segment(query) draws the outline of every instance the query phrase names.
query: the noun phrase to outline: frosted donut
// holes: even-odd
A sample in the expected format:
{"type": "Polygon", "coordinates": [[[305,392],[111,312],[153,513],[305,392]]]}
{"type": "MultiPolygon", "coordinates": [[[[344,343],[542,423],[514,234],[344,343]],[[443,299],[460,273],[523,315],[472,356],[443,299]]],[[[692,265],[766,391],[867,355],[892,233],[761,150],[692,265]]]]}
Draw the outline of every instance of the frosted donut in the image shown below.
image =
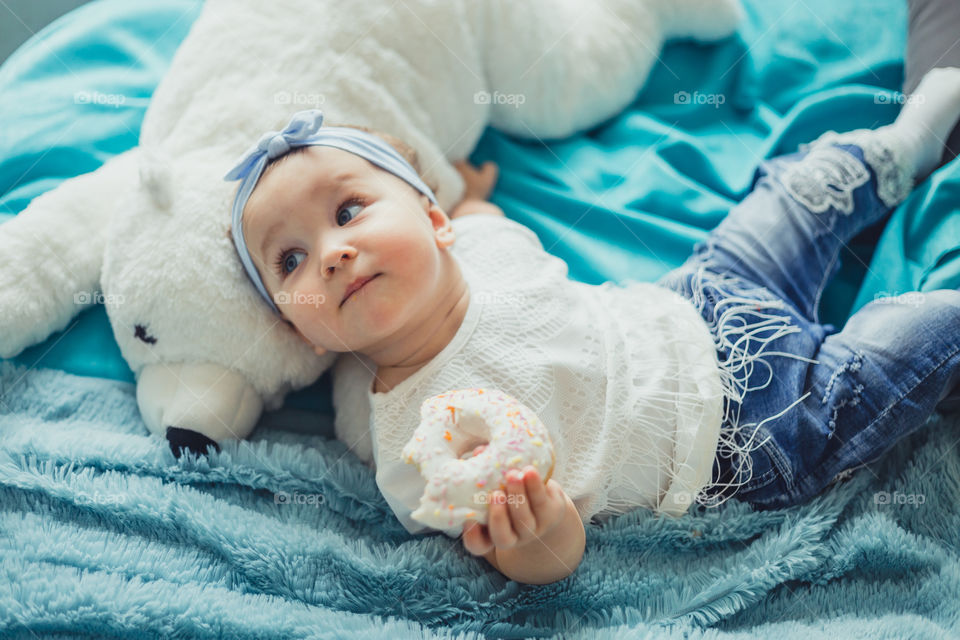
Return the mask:
{"type": "Polygon", "coordinates": [[[421,422],[402,450],[402,456],[405,462],[416,466],[427,483],[418,508],[410,515],[414,520],[439,530],[461,525],[468,519],[487,524],[489,494],[496,489],[506,490],[506,473],[512,469],[522,469],[529,464],[537,468],[545,484],[553,472],[555,455],[548,431],[535,413],[512,397],[497,390],[476,388],[449,391],[426,399],[421,406],[421,422]],[[486,448],[474,455],[475,447],[486,444],[486,448]]]}

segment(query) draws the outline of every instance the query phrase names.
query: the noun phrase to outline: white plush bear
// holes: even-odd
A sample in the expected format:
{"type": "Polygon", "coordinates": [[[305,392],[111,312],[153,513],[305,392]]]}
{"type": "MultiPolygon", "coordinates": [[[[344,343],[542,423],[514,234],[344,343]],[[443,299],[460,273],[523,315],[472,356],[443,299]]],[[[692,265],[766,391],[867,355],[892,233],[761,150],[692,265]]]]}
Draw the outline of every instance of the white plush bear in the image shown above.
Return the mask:
{"type": "Polygon", "coordinates": [[[35,199],[26,210],[0,228],[0,357],[11,357],[66,326],[73,316],[96,299],[76,300],[77,292],[100,291],[118,344],[136,379],[139,408],[150,431],[167,437],[175,453],[250,434],[263,409],[277,409],[288,392],[311,384],[333,363],[334,353],[317,356],[286,323],[273,316],[245,275],[229,236],[231,202],[237,186],[222,179],[237,158],[266,131],[282,129],[296,110],[322,108],[326,124],[357,124],[395,135],[417,150],[426,181],[436,184],[439,205],[448,211],[462,196],[463,182],[450,163],[467,157],[488,124],[519,137],[560,138],[595,125],[626,107],[641,89],[665,39],[686,36],[706,41],[731,35],[741,15],[736,0],[284,0],[208,0],[151,100],[142,127],[139,146],[35,199]]]}

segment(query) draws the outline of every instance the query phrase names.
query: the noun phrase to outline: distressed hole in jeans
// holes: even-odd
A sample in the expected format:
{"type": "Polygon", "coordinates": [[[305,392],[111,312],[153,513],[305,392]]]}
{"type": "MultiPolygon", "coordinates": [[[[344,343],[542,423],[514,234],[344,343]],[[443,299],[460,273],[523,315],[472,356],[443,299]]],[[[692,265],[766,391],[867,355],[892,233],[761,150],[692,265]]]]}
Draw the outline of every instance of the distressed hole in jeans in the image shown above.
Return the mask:
{"type": "MultiPolygon", "coordinates": [[[[836,369],[831,376],[827,384],[820,402],[821,406],[827,403],[834,388],[841,376],[854,374],[861,369],[863,358],[863,352],[857,351],[836,369]]],[[[838,411],[845,406],[856,406],[859,402],[864,385],[855,381],[852,385],[852,395],[841,399],[834,404],[828,425],[829,429],[828,439],[832,438],[837,426],[838,411]]]]}
{"type": "Polygon", "coordinates": [[[853,191],[870,180],[869,171],[856,157],[844,149],[833,146],[816,146],[803,159],[790,165],[780,174],[779,179],[792,198],[810,211],[817,214],[823,213],[832,207],[845,215],[852,214],[854,207],[853,191]]]}

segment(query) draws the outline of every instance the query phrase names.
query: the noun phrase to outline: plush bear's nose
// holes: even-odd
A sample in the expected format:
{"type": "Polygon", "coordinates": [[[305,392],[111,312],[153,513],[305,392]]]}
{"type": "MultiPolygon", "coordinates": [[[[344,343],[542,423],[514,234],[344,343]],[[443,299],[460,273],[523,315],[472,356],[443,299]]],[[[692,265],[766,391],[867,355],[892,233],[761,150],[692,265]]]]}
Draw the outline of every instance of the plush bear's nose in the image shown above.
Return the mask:
{"type": "Polygon", "coordinates": [[[197,455],[206,455],[208,452],[208,448],[212,446],[218,453],[221,450],[218,444],[213,440],[201,434],[191,430],[168,426],[166,430],[166,437],[170,446],[171,450],[176,458],[180,458],[185,448],[197,455]]]}

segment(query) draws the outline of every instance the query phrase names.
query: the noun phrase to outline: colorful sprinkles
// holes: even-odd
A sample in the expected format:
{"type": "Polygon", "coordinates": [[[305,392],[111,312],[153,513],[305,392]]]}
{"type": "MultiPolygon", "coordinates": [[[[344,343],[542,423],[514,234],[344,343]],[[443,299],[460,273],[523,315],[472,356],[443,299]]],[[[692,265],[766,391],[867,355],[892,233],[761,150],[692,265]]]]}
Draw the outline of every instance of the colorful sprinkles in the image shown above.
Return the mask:
{"type": "Polygon", "coordinates": [[[535,413],[514,398],[498,390],[474,388],[449,391],[426,399],[421,406],[421,422],[404,448],[401,455],[405,462],[415,465],[427,482],[419,507],[410,515],[416,520],[437,529],[460,525],[469,518],[485,524],[488,516],[489,486],[504,489],[505,472],[530,465],[547,471],[542,478],[545,483],[553,472],[554,454],[548,431],[535,413]],[[475,449],[483,441],[489,444],[475,455],[461,459],[460,455],[475,449]]]}

